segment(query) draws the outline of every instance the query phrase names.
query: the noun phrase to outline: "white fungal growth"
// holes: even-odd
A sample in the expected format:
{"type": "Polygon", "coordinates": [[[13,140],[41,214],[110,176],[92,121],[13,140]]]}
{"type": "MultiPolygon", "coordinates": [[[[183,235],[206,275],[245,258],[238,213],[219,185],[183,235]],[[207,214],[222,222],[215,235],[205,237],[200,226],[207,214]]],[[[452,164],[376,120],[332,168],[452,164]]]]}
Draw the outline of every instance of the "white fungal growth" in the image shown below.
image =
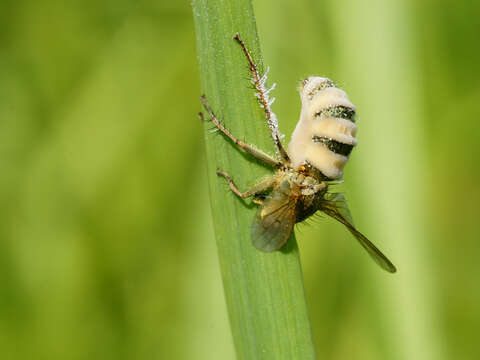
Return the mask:
{"type": "Polygon", "coordinates": [[[267,76],[269,71],[269,67],[268,66],[265,72],[256,82],[254,78],[252,78],[252,82],[255,86],[256,90],[255,96],[260,100],[260,107],[264,108],[266,115],[267,119],[267,123],[270,129],[273,138],[276,143],[280,140],[284,138],[284,135],[280,133],[278,123],[278,119],[274,112],[271,110],[271,106],[275,100],[275,98],[270,98],[269,94],[276,86],[276,82],[269,88],[266,87],[267,76]]]}
{"type": "Polygon", "coordinates": [[[303,82],[303,86],[299,89],[302,105],[300,119],[294,131],[288,148],[292,166],[296,169],[307,163],[321,171],[328,179],[340,179],[343,174],[343,169],[348,159],[348,154],[341,154],[339,148],[352,147],[357,144],[356,136],[357,128],[353,120],[332,115],[331,109],[335,108],[346,109],[354,114],[355,107],[349,100],[345,92],[335,86],[330,79],[319,77],[310,77],[303,82]],[[319,138],[323,139],[322,143],[315,140],[319,138]],[[327,143],[332,145],[329,149],[327,143]]]}

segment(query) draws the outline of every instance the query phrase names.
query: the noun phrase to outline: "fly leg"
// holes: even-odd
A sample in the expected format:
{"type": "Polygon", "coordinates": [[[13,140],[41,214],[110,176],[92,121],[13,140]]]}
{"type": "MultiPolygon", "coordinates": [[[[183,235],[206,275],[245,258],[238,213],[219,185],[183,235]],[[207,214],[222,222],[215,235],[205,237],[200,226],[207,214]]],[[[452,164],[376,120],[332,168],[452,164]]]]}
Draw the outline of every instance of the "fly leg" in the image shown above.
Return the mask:
{"type": "MultiPolygon", "coordinates": [[[[243,199],[257,195],[266,191],[274,186],[277,180],[273,177],[266,178],[262,180],[243,193],[239,191],[239,190],[234,183],[230,175],[220,169],[217,169],[217,174],[225,178],[232,192],[236,194],[239,197],[243,199]]],[[[254,199],[253,202],[257,204],[263,204],[262,200],[254,199]]]]}
{"type": "Polygon", "coordinates": [[[289,162],[289,157],[281,141],[278,126],[278,121],[276,116],[271,109],[271,105],[275,99],[269,99],[268,93],[275,87],[275,83],[269,90],[265,86],[268,69],[261,77],[250,53],[242,39],[237,32],[233,38],[240,44],[249,64],[249,68],[252,75],[252,81],[256,90],[256,96],[259,100],[263,109],[264,109],[266,121],[268,125],[276,147],[280,155],[285,162],[289,162]]]}
{"type": "MultiPolygon", "coordinates": [[[[267,154],[261,150],[249,145],[233,136],[228,129],[227,129],[219,122],[209,104],[205,96],[201,96],[200,100],[209,114],[211,120],[218,129],[229,138],[238,146],[245,151],[264,163],[273,167],[280,167],[284,164],[278,160],[267,154]]],[[[199,112],[200,119],[203,120],[203,114],[199,112]]]]}

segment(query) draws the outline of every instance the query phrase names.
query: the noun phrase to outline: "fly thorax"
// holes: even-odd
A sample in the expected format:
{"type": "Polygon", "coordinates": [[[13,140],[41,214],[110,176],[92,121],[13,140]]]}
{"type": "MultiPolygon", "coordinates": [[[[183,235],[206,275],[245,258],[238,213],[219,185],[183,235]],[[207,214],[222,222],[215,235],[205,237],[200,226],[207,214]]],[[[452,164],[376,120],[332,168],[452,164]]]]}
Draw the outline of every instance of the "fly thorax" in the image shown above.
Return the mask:
{"type": "Polygon", "coordinates": [[[344,168],[352,149],[357,143],[356,137],[357,127],[354,122],[355,108],[344,91],[336,87],[330,79],[319,77],[310,77],[305,80],[300,92],[302,107],[300,119],[293,133],[289,147],[289,152],[293,168],[308,164],[317,169],[328,179],[338,179],[342,177],[344,168]]]}
{"type": "Polygon", "coordinates": [[[318,180],[312,177],[306,177],[304,181],[300,186],[302,195],[307,196],[313,195],[317,193],[326,188],[327,184],[326,182],[318,182],[318,180]]]}

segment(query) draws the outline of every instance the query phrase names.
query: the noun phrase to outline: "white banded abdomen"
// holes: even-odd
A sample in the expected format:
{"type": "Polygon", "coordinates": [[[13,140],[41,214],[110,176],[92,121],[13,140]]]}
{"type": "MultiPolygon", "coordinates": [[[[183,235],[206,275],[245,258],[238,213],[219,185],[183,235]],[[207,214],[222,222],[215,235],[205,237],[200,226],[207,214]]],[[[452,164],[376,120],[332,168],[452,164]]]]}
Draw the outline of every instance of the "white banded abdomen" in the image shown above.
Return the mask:
{"type": "Polygon", "coordinates": [[[333,146],[329,148],[325,143],[340,143],[338,145],[346,144],[353,148],[357,143],[356,137],[357,125],[352,121],[351,116],[342,116],[342,114],[354,114],[356,108],[349,100],[345,92],[333,86],[333,82],[327,78],[315,77],[309,77],[300,91],[302,106],[300,119],[293,133],[288,149],[292,164],[295,169],[304,164],[308,163],[320,171],[330,179],[338,179],[342,177],[344,167],[348,159],[348,155],[342,154],[333,146]],[[319,142],[317,138],[321,138],[325,142],[319,142]]]}

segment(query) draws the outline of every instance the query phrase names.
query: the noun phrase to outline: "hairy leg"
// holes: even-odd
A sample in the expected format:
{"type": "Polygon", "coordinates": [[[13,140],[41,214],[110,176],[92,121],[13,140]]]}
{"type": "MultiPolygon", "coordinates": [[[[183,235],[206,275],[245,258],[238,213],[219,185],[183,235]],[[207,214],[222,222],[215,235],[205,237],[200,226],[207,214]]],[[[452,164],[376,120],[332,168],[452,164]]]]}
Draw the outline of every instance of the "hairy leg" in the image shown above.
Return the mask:
{"type": "MultiPolygon", "coordinates": [[[[209,104],[205,96],[201,96],[201,101],[209,114],[211,120],[218,129],[229,138],[238,146],[246,152],[250,154],[259,160],[273,167],[279,167],[283,165],[281,161],[278,160],[267,154],[261,150],[249,145],[242,141],[236,138],[219,122],[209,104]]],[[[199,113],[200,118],[203,120],[203,114],[199,113]]]]}
{"type": "Polygon", "coordinates": [[[270,100],[268,94],[268,92],[272,90],[274,86],[267,90],[265,86],[266,78],[266,73],[261,77],[260,77],[256,66],[244,42],[240,38],[237,32],[234,37],[234,38],[240,45],[247,59],[252,76],[252,81],[254,84],[257,92],[256,95],[258,98],[265,113],[266,120],[268,125],[276,147],[283,160],[287,162],[289,161],[289,157],[280,139],[278,127],[278,121],[270,106],[274,99],[270,100]]]}
{"type": "MultiPolygon", "coordinates": [[[[275,177],[269,177],[262,180],[243,193],[236,187],[232,179],[229,174],[225,172],[220,169],[217,169],[217,174],[225,178],[231,190],[239,197],[243,199],[254,196],[263,192],[273,187],[276,183],[275,177]]],[[[254,200],[254,202],[262,204],[260,203],[262,202],[254,200]]]]}

